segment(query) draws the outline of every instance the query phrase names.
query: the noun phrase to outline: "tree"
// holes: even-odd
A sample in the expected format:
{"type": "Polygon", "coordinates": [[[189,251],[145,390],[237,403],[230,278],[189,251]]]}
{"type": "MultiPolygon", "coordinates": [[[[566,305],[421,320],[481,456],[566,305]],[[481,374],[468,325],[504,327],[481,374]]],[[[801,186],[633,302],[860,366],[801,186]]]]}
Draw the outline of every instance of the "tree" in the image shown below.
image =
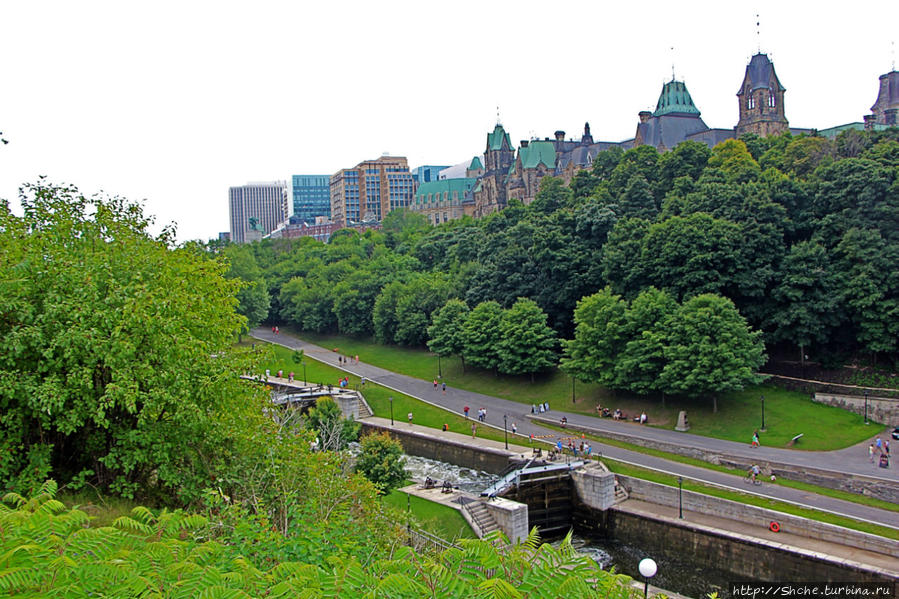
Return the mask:
{"type": "Polygon", "coordinates": [[[463,354],[468,361],[475,366],[480,368],[496,370],[500,362],[500,355],[499,351],[501,340],[502,309],[496,301],[487,301],[479,304],[470,312],[463,328],[464,348],[463,354]]]}
{"type": "Polygon", "coordinates": [[[665,356],[666,364],[660,374],[659,381],[662,389],[668,392],[694,397],[711,393],[715,412],[717,412],[717,394],[742,389],[747,385],[762,382],[758,370],[766,360],[760,331],[752,331],[729,299],[711,294],[703,294],[688,300],[676,310],[666,323],[665,356]]]}
{"type": "Polygon", "coordinates": [[[345,448],[348,443],[355,441],[358,437],[360,426],[353,418],[344,418],[341,409],[331,397],[323,397],[318,399],[315,406],[309,411],[307,419],[307,427],[316,432],[320,448],[327,451],[337,451],[345,448]]]}
{"type": "Polygon", "coordinates": [[[619,204],[622,210],[622,215],[626,217],[640,218],[652,221],[659,212],[650,186],[645,177],[641,173],[637,173],[632,176],[619,200],[619,204]]]}
{"type": "Polygon", "coordinates": [[[555,366],[558,361],[556,350],[558,345],[555,331],[547,325],[547,316],[534,301],[526,298],[519,298],[511,308],[504,311],[500,327],[501,337],[499,371],[506,374],[530,374],[533,382],[535,373],[555,366]]]}
{"type": "Polygon", "coordinates": [[[403,466],[404,460],[402,445],[391,437],[386,431],[381,433],[367,435],[361,439],[361,453],[358,458],[355,467],[356,471],[364,476],[384,495],[388,494],[403,483],[406,477],[405,471],[403,466]]]}
{"type": "Polygon", "coordinates": [[[840,321],[837,293],[832,267],[825,249],[819,244],[809,241],[795,244],[782,262],[778,275],[779,281],[772,291],[772,298],[776,303],[772,313],[772,321],[775,326],[772,336],[773,340],[790,342],[800,350],[800,361],[804,363],[807,347],[814,345],[823,345],[830,337],[833,329],[840,321]]]}
{"type": "Polygon", "coordinates": [[[594,381],[611,387],[615,382],[614,367],[626,341],[626,302],[607,287],[593,295],[583,298],[578,302],[574,317],[575,325],[575,338],[564,343],[564,354],[560,366],[563,371],[579,380],[586,382],[594,381]]]}
{"type": "Polygon", "coordinates": [[[242,280],[243,284],[237,293],[238,304],[237,311],[247,319],[247,329],[255,327],[263,321],[268,315],[270,304],[270,298],[263,274],[257,263],[250,247],[246,245],[236,244],[228,244],[221,253],[227,258],[229,266],[226,277],[242,280]]]}
{"type": "Polygon", "coordinates": [[[665,364],[666,323],[677,308],[677,302],[667,293],[650,286],[643,291],[630,303],[625,313],[625,335],[627,339],[623,351],[618,355],[615,366],[615,375],[616,385],[644,395],[659,389],[658,381],[665,364]]]}
{"type": "Polygon", "coordinates": [[[438,310],[432,314],[432,324],[428,329],[428,346],[430,350],[440,356],[458,355],[462,360],[463,374],[465,369],[464,351],[465,347],[465,325],[470,310],[464,301],[454,298],[449,300],[438,310]]]}
{"type": "Polygon", "coordinates": [[[7,484],[26,466],[51,469],[55,477],[74,485],[90,482],[106,490],[128,495],[157,493],[190,501],[217,476],[226,476],[231,466],[230,450],[237,432],[221,424],[235,419],[257,422],[263,393],[239,381],[238,373],[254,371],[254,354],[231,349],[235,335],[247,321],[235,312],[238,281],[225,279],[226,265],[194,247],[173,248],[171,230],[167,229],[157,238],[148,234],[150,223],[139,206],[118,198],[86,198],[73,187],[56,187],[41,183],[26,186],[21,198],[24,215],[17,218],[4,202],[0,207],[0,384],[2,454],[0,479],[7,484]]]}

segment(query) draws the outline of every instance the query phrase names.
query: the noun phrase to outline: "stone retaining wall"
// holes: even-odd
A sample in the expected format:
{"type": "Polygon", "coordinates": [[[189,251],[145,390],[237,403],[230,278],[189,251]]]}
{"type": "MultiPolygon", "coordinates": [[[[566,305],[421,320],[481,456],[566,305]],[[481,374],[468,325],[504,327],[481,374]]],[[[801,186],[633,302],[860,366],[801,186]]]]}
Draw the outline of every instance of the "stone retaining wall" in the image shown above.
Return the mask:
{"type": "MultiPolygon", "coordinates": [[[[689,491],[683,491],[683,509],[755,525],[767,529],[771,521],[779,522],[782,531],[810,538],[814,538],[893,556],[899,558],[899,544],[894,540],[784,513],[689,491]]],[[[678,507],[678,489],[632,477],[619,475],[618,480],[629,492],[631,498],[671,507],[678,507]]]]}
{"type": "Polygon", "coordinates": [[[771,582],[792,581],[839,581],[896,583],[895,576],[878,568],[847,560],[837,559],[815,552],[798,548],[790,548],[778,543],[749,537],[675,519],[629,513],[623,505],[609,510],[609,529],[614,538],[625,543],[647,547],[676,560],[686,554],[699,566],[724,570],[734,575],[732,580],[750,580],[771,582]]]}
{"type": "Polygon", "coordinates": [[[483,503],[499,527],[513,544],[524,540],[529,533],[528,505],[499,497],[495,497],[483,503]]]}
{"type": "MultiPolygon", "coordinates": [[[[883,423],[891,427],[899,426],[899,399],[869,396],[867,400],[867,412],[869,421],[877,423],[883,423]]],[[[865,412],[865,397],[843,395],[828,393],[814,393],[813,401],[853,412],[863,417],[865,412]]]]}
{"type": "Polygon", "coordinates": [[[413,428],[405,427],[399,424],[394,427],[382,427],[367,421],[362,420],[362,434],[387,432],[402,444],[405,453],[421,457],[443,461],[462,467],[489,472],[495,474],[502,472],[509,464],[511,453],[504,450],[473,446],[446,439],[435,438],[432,434],[420,433],[413,428]]]}

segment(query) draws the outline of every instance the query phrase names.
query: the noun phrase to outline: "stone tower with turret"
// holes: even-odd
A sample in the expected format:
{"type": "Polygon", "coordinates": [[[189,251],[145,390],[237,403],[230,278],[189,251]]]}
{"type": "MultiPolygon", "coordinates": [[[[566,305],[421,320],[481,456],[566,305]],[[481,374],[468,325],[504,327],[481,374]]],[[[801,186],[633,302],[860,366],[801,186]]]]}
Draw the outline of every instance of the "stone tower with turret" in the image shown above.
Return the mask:
{"type": "Polygon", "coordinates": [[[784,101],[785,88],[780,83],[773,64],[766,54],[758,53],[751,59],[746,71],[743,82],[737,94],[739,105],[739,120],[735,129],[737,137],[747,132],[761,136],[776,135],[789,130],[789,123],[785,116],[784,101]]]}

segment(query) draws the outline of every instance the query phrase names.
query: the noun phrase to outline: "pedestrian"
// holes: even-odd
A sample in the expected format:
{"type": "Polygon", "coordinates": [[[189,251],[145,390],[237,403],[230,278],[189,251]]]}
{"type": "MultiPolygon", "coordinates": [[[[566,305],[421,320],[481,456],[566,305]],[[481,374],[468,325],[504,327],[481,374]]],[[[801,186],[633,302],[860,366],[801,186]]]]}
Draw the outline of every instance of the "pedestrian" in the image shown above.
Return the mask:
{"type": "Polygon", "coordinates": [[[446,392],[446,385],[445,381],[442,385],[442,392],[445,396],[446,392]]]}
{"type": "Polygon", "coordinates": [[[278,370],[277,376],[279,377],[277,378],[283,378],[283,370],[278,370]]]}
{"type": "Polygon", "coordinates": [[[444,423],[443,427],[443,431],[446,432],[449,430],[449,425],[445,423],[444,423]]]}
{"type": "Polygon", "coordinates": [[[882,441],[880,437],[877,437],[875,443],[875,447],[878,452],[878,453],[883,454],[882,441]]]}
{"type": "Polygon", "coordinates": [[[517,427],[514,421],[513,423],[512,421],[511,428],[513,435],[516,434],[517,434],[517,427]]]}
{"type": "Polygon", "coordinates": [[[756,448],[760,446],[758,432],[757,430],[753,433],[752,437],[751,446],[752,448],[756,448]]]}
{"type": "Polygon", "coordinates": [[[295,381],[294,380],[294,372],[291,371],[288,376],[288,380],[291,382],[295,381]]]}
{"type": "Polygon", "coordinates": [[[407,416],[410,426],[412,426],[413,422],[413,413],[411,412],[409,412],[407,416]]]}
{"type": "Polygon", "coordinates": [[[544,408],[544,404],[540,403],[542,404],[539,404],[539,413],[544,413],[545,409],[544,408]]]}
{"type": "Polygon", "coordinates": [[[358,365],[359,363],[359,358],[358,354],[356,355],[355,356],[355,364],[358,365]]]}
{"type": "Polygon", "coordinates": [[[469,406],[465,405],[463,409],[464,415],[466,419],[469,417],[469,410],[470,410],[469,406]]]}
{"type": "Polygon", "coordinates": [[[342,364],[342,356],[340,355],[338,355],[338,363],[341,364],[342,364]]]}
{"type": "Polygon", "coordinates": [[[364,387],[365,385],[366,380],[365,376],[361,376],[360,381],[361,387],[364,387]]]}
{"type": "Polygon", "coordinates": [[[869,444],[868,452],[869,456],[869,459],[872,464],[874,463],[874,446],[873,444],[869,444]]]}
{"type": "Polygon", "coordinates": [[[887,439],[884,443],[884,452],[888,457],[890,454],[890,443],[887,439]]]}
{"type": "Polygon", "coordinates": [[[472,434],[472,438],[474,438],[476,437],[476,433],[477,427],[476,423],[472,422],[471,427],[472,434]]]}
{"type": "Polygon", "coordinates": [[[550,408],[548,401],[543,403],[545,412],[548,412],[550,408]]]}
{"type": "Polygon", "coordinates": [[[436,378],[433,381],[433,387],[435,391],[437,390],[438,386],[438,382],[436,378]]]}
{"type": "Polygon", "coordinates": [[[532,414],[536,414],[537,412],[536,405],[534,404],[532,404],[531,411],[532,414]]]}

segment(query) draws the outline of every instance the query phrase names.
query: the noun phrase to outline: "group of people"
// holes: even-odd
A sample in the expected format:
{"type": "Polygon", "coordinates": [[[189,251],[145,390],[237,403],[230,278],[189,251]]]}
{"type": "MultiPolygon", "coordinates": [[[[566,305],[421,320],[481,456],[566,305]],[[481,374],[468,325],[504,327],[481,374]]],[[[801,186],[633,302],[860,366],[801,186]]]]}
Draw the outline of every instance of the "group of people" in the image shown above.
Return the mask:
{"type": "Polygon", "coordinates": [[[359,357],[360,356],[356,355],[352,357],[348,356],[338,355],[338,364],[351,364],[359,365],[359,357]]]}
{"type": "Polygon", "coordinates": [[[875,455],[877,455],[880,467],[885,468],[889,468],[890,450],[890,444],[889,440],[884,441],[879,437],[877,437],[874,443],[870,444],[868,450],[870,462],[875,464],[875,455]]]}
{"type": "MultiPolygon", "coordinates": [[[[434,379],[433,382],[433,387],[435,391],[437,391],[439,386],[442,385],[442,390],[443,394],[446,394],[446,390],[447,386],[445,382],[439,383],[438,379],[434,379]]],[[[466,412],[466,417],[467,415],[467,410],[466,412]]]]}
{"type": "Polygon", "coordinates": [[[549,410],[549,403],[547,402],[536,404],[532,404],[531,414],[534,414],[548,412],[549,410]]]}
{"type": "Polygon", "coordinates": [[[349,378],[348,377],[344,377],[340,379],[339,380],[339,387],[344,388],[348,386],[349,382],[349,378]]]}
{"type": "Polygon", "coordinates": [[[580,454],[589,457],[592,453],[592,447],[587,442],[582,441],[578,444],[575,443],[573,439],[568,439],[567,446],[563,445],[561,438],[556,443],[555,452],[550,451],[550,460],[554,459],[556,455],[562,455],[567,448],[575,458],[580,454]]]}
{"type": "MultiPolygon", "coordinates": [[[[608,408],[601,405],[597,405],[597,415],[600,417],[609,417],[615,420],[627,420],[628,416],[618,408],[611,410],[608,408]]],[[[639,416],[635,416],[633,420],[641,424],[645,424],[648,422],[648,418],[644,410],[639,416]]]]}

